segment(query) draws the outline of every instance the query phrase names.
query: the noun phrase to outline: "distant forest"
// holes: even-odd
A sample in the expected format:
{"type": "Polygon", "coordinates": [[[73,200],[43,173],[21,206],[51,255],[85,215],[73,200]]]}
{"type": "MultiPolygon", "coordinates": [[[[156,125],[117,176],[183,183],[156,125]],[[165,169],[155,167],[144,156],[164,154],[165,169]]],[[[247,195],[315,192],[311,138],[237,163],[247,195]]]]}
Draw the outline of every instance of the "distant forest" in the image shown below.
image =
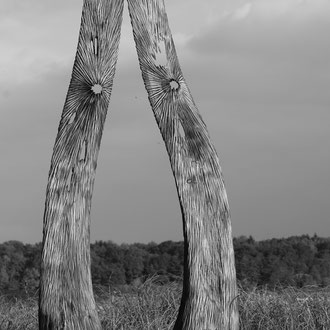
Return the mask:
{"type": "MultiPolygon", "coordinates": [[[[330,238],[321,238],[315,235],[311,237],[307,235],[278,239],[272,239],[261,241],[256,241],[251,237],[242,236],[234,239],[234,244],[237,275],[240,287],[247,288],[258,286],[267,286],[272,289],[278,286],[290,286],[301,287],[310,285],[325,286],[330,285],[330,238]]],[[[105,287],[109,290],[115,288],[123,289],[129,285],[136,285],[145,279],[156,274],[163,283],[174,281],[181,281],[183,272],[183,242],[166,241],[159,244],[153,243],[143,244],[139,243],[118,245],[112,242],[96,241],[91,247],[91,266],[93,285],[105,287]]],[[[0,245],[0,294],[16,294],[23,293],[30,294],[36,292],[39,284],[39,269],[41,249],[41,243],[33,244],[26,244],[16,241],[8,241],[0,245]]]]}

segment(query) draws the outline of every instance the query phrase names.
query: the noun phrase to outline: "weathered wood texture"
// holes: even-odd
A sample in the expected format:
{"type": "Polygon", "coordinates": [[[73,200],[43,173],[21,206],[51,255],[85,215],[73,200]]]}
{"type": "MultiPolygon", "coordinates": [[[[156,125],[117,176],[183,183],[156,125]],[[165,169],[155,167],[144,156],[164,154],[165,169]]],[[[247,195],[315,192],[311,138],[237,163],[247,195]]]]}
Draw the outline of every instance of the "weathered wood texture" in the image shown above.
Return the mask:
{"type": "Polygon", "coordinates": [[[45,206],[39,305],[39,329],[58,329],[83,330],[101,329],[93,296],[90,268],[90,209],[98,154],[105,120],[111,94],[119,43],[123,5],[123,0],[84,0],[81,25],[76,56],[71,79],[54,147],[48,181],[45,206]]]}
{"type": "Polygon", "coordinates": [[[239,329],[238,310],[236,300],[236,278],[230,216],[226,192],[216,151],[210,140],[206,126],[199,113],[184,79],[179,64],[169,26],[163,0],[128,0],[130,16],[142,75],[152,109],[166,146],[176,184],[182,212],[185,248],[183,293],[177,320],[174,329],[196,330],[239,329]],[[158,65],[159,50],[166,48],[166,57],[163,65],[158,65]]]}

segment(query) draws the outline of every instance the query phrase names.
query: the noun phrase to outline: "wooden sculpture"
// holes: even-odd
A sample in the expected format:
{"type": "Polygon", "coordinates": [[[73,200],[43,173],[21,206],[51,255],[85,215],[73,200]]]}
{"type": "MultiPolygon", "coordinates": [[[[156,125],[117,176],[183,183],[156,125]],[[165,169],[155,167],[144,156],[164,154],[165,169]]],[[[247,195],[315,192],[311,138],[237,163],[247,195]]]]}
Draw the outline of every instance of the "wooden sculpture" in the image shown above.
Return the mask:
{"type": "MultiPolygon", "coordinates": [[[[137,52],[143,79],[154,115],[166,146],[177,189],[182,213],[184,242],[184,275],[182,299],[174,329],[196,330],[239,329],[235,267],[229,207],[218,158],[214,147],[182,74],[169,27],[163,0],[128,0],[129,10],[137,52]],[[161,48],[165,48],[166,60],[161,65],[157,61],[161,48]]],[[[84,0],[79,41],[70,84],[60,123],[52,157],[45,205],[39,312],[39,329],[101,329],[93,297],[90,269],[89,231],[91,202],[99,147],[110,97],[117,58],[123,7],[123,0],[84,0]]]]}

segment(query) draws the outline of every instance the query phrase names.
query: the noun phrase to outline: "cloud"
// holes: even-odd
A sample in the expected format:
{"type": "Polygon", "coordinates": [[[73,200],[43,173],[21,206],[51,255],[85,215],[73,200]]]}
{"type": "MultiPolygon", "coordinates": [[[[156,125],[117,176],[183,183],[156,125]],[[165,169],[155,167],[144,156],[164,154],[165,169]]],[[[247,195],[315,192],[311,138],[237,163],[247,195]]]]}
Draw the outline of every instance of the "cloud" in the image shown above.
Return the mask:
{"type": "Polygon", "coordinates": [[[232,19],[237,20],[243,19],[249,15],[251,11],[252,5],[251,3],[247,3],[237,9],[231,14],[233,15],[228,14],[229,17],[230,15],[232,19]]]}
{"type": "Polygon", "coordinates": [[[288,18],[291,20],[304,20],[312,18],[327,17],[329,16],[330,3],[326,0],[276,0],[278,1],[270,0],[252,0],[239,5],[229,11],[227,11],[225,17],[231,19],[243,19],[247,17],[260,20],[276,20],[284,18],[288,18]]]}
{"type": "Polygon", "coordinates": [[[32,0],[28,1],[15,1],[6,2],[0,13],[0,32],[1,36],[0,47],[5,50],[1,56],[0,69],[1,73],[0,78],[0,82],[5,83],[13,83],[32,82],[39,78],[43,73],[49,71],[51,66],[55,64],[61,66],[68,64],[72,59],[74,55],[77,41],[81,11],[79,3],[72,1],[65,3],[61,0],[56,5],[51,2],[47,1],[32,0]]]}
{"type": "Polygon", "coordinates": [[[326,37],[324,32],[330,25],[330,2],[324,2],[324,6],[303,5],[307,7],[302,12],[293,8],[299,8],[298,1],[288,0],[288,3],[292,2],[297,3],[296,6],[281,5],[283,1],[257,0],[252,3],[247,3],[229,12],[227,12],[212,25],[200,30],[191,41],[191,45],[196,44],[194,50],[198,50],[205,53],[212,51],[219,53],[231,49],[246,52],[263,49],[263,51],[269,51],[268,55],[272,53],[277,49],[277,53],[281,53],[281,47],[293,47],[298,46],[308,52],[308,42],[312,47],[311,51],[314,51],[313,46],[321,45],[324,41],[326,37]],[[269,8],[277,7],[277,11],[269,10],[273,15],[274,20],[271,21],[267,19],[268,11],[268,5],[263,3],[270,3],[269,8]],[[292,17],[285,14],[290,12],[294,14],[299,20],[292,20],[292,17]],[[256,19],[261,17],[266,18],[263,20],[256,19]],[[208,44],[210,48],[204,47],[208,44]],[[284,11],[284,7],[289,7],[285,10],[284,11]]]}
{"type": "Polygon", "coordinates": [[[271,21],[256,19],[256,15],[266,14],[265,4],[260,3],[264,1],[257,0],[238,7],[231,12],[231,16],[222,17],[213,26],[201,31],[188,42],[186,52],[190,49],[189,61],[190,65],[194,65],[194,70],[200,70],[200,76],[211,82],[207,86],[224,99],[235,101],[242,100],[271,103],[289,103],[296,102],[314,104],[329,104],[330,98],[327,89],[330,83],[330,77],[328,73],[330,65],[330,45],[326,31],[330,31],[330,11],[323,12],[329,4],[321,0],[317,0],[318,5],[306,1],[304,11],[294,13],[299,20],[293,21],[288,13],[293,13],[295,8],[303,5],[297,1],[288,1],[289,6],[278,4],[277,18],[271,21]]]}
{"type": "MultiPolygon", "coordinates": [[[[290,225],[284,223],[290,216],[301,219],[318,214],[326,226],[327,208],[329,155],[327,146],[330,96],[328,92],[330,59],[329,43],[326,32],[330,30],[330,9],[326,0],[252,0],[210,0],[202,2],[195,0],[167,0],[166,5],[170,24],[183,72],[221,158],[232,210],[235,235],[250,233],[261,238],[275,233],[264,235],[259,228],[267,228],[266,221],[278,224],[279,215],[283,225],[281,234],[285,235],[290,225]],[[322,209],[308,198],[313,197],[325,203],[322,209]],[[307,173],[313,173],[308,178],[309,193],[303,192],[307,173]],[[282,203],[272,204],[275,195],[282,203]],[[250,187],[248,197],[245,188],[250,187]]],[[[4,3],[0,13],[0,48],[6,50],[1,54],[0,71],[0,99],[3,116],[0,125],[0,148],[5,159],[0,165],[2,188],[0,193],[5,205],[0,215],[14,226],[12,238],[20,239],[17,229],[21,219],[29,219],[31,240],[41,237],[41,223],[46,183],[52,149],[70,78],[80,25],[81,1],[12,0],[4,3]],[[14,206],[19,200],[20,208],[14,206]]],[[[104,223],[92,226],[96,239],[141,240],[158,240],[173,239],[173,231],[181,239],[180,213],[167,155],[151,111],[142,80],[126,7],[116,74],[101,147],[93,208],[93,222],[101,218],[104,223]],[[125,228],[132,225],[132,218],[137,227],[163,228],[145,238],[127,237],[125,228]],[[165,227],[173,228],[171,236],[164,236],[165,227]],[[122,201],[130,200],[130,208],[122,201]]],[[[1,240],[8,239],[8,230],[3,230],[1,240]]]]}
{"type": "Polygon", "coordinates": [[[264,19],[268,19],[277,18],[281,16],[285,15],[293,11],[294,10],[296,10],[299,5],[300,1],[292,0],[279,0],[275,1],[269,0],[262,0],[264,1],[256,0],[258,1],[254,1],[252,6],[251,7],[251,14],[264,19]]]}

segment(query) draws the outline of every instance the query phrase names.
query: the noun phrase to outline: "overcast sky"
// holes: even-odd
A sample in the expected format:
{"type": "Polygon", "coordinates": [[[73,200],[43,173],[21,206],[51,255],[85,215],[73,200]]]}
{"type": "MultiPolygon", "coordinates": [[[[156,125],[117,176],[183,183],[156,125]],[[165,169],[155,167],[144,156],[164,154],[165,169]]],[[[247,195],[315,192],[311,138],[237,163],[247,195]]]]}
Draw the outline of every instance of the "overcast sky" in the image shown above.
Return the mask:
{"type": "MultiPolygon", "coordinates": [[[[330,0],[165,0],[168,18],[182,69],[195,101],[206,123],[219,155],[229,198],[234,236],[251,235],[258,239],[315,233],[325,237],[330,236],[330,127],[330,0]]],[[[47,178],[53,146],[70,78],[79,33],[82,0],[0,0],[0,155],[0,241],[15,240],[34,243],[42,240],[42,222],[47,178]]],[[[145,242],[183,239],[181,217],[175,186],[165,148],[149,105],[140,72],[126,4],[116,74],[99,157],[92,207],[91,240],[111,240],[115,242],[145,242]]]]}

